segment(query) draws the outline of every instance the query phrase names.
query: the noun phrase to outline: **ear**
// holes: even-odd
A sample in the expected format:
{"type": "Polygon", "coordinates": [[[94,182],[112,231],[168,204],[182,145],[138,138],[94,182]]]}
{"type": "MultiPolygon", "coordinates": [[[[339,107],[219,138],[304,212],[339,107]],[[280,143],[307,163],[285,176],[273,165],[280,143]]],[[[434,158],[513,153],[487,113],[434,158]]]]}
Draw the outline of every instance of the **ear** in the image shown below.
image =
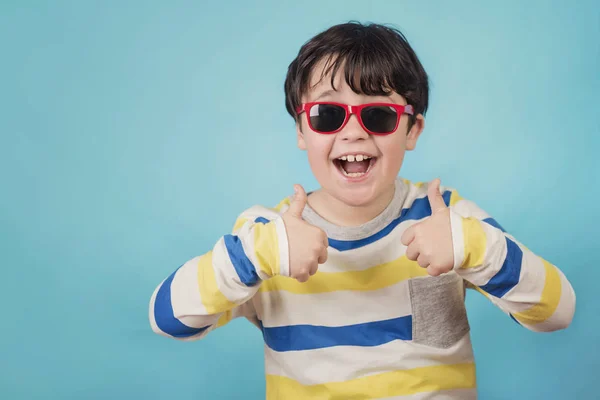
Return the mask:
{"type": "Polygon", "coordinates": [[[414,150],[417,142],[425,126],[425,120],[422,114],[417,114],[415,122],[408,133],[406,143],[406,150],[414,150]]]}
{"type": "Polygon", "coordinates": [[[306,150],[306,145],[303,132],[302,133],[301,121],[297,121],[296,124],[297,144],[298,148],[301,150],[306,150]]]}

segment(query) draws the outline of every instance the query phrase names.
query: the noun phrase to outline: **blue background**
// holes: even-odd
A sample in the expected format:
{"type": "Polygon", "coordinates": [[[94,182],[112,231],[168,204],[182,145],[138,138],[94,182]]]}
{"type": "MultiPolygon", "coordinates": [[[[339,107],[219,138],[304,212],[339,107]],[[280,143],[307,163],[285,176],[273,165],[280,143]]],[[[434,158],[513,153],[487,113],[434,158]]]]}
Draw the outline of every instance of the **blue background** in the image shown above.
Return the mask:
{"type": "Polygon", "coordinates": [[[598,228],[600,224],[597,151],[600,145],[600,7],[593,1],[512,1],[490,2],[342,1],[250,2],[196,2],[6,1],[0,2],[0,242],[1,266],[0,395],[3,399],[212,399],[265,398],[261,333],[244,320],[236,321],[197,343],[175,342],[151,333],[146,310],[152,290],[182,262],[208,250],[219,236],[229,231],[238,213],[252,204],[275,205],[298,181],[308,189],[316,188],[303,152],[296,149],[293,122],[284,110],[283,83],[286,70],[302,43],[330,25],[355,19],[395,24],[407,35],[430,75],[432,91],[426,129],[415,152],[409,154],[401,174],[414,181],[437,177],[480,205],[529,248],[562,268],[577,292],[577,313],[569,330],[548,334],[532,333],[518,326],[477,293],[467,299],[478,368],[479,390],[483,399],[593,399],[600,362],[597,340],[600,326],[598,228]]]}

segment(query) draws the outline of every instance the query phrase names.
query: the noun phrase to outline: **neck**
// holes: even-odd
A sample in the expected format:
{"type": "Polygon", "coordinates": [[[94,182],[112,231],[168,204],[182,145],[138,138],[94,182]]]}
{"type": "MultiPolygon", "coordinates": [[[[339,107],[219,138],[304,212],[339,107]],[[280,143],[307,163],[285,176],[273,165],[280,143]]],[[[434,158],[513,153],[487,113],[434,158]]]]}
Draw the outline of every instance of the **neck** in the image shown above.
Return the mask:
{"type": "Polygon", "coordinates": [[[325,190],[320,189],[312,193],[308,198],[308,203],[312,209],[324,219],[336,225],[349,227],[363,225],[376,217],[383,212],[393,199],[395,191],[395,185],[393,185],[388,189],[374,201],[371,203],[359,206],[350,205],[330,195],[325,190]]]}

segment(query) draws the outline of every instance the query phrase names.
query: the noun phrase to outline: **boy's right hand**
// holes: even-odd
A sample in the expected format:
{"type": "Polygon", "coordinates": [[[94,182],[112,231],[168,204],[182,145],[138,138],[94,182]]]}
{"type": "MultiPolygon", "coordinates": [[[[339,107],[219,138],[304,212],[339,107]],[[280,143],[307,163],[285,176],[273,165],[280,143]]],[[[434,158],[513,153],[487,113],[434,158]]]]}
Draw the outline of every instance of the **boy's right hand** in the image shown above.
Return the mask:
{"type": "Polygon", "coordinates": [[[300,282],[306,282],[308,278],[316,273],[319,265],[325,263],[327,259],[328,239],[326,233],[321,229],[308,223],[302,219],[302,214],[307,202],[307,195],[301,185],[294,185],[295,195],[288,209],[283,215],[282,218],[286,228],[289,246],[289,259],[290,276],[296,279],[300,282]]]}

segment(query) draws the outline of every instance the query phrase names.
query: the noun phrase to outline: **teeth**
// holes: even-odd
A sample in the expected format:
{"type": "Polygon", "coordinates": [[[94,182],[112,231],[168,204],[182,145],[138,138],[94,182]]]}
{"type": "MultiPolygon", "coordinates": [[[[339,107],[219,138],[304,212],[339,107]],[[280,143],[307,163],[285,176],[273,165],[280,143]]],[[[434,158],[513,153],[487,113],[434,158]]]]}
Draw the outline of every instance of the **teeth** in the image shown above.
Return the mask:
{"type": "Polygon", "coordinates": [[[345,176],[352,177],[359,177],[365,174],[365,173],[358,172],[352,173],[348,173],[344,170],[342,168],[342,172],[343,172],[345,176]]]}
{"type": "Polygon", "coordinates": [[[352,162],[356,161],[359,162],[370,159],[372,157],[365,155],[359,154],[357,155],[352,155],[342,156],[338,158],[340,160],[352,162]]]}

